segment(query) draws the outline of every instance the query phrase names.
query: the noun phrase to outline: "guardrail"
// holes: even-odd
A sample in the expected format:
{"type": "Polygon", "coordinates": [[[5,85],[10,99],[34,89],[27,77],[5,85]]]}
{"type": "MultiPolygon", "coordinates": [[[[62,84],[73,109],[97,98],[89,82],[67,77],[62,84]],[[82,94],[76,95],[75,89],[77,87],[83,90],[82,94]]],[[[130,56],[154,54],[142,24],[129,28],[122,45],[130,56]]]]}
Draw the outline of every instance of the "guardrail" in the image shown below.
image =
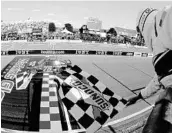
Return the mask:
{"type": "MultiPolygon", "coordinates": [[[[18,42],[22,42],[33,43],[37,42],[42,43],[50,42],[65,43],[65,42],[68,43],[83,43],[96,44],[94,43],[103,44],[109,44],[106,42],[102,42],[90,41],[76,40],[68,40],[54,39],[48,39],[44,42],[38,41],[33,42],[35,41],[31,42],[26,41],[28,40],[15,40],[1,41],[1,43],[11,43],[15,42],[13,43],[18,42]]],[[[120,43],[111,43],[112,45],[116,44],[122,46],[129,46],[130,48],[130,46],[138,48],[148,48],[144,46],[133,45],[120,43]]]]}

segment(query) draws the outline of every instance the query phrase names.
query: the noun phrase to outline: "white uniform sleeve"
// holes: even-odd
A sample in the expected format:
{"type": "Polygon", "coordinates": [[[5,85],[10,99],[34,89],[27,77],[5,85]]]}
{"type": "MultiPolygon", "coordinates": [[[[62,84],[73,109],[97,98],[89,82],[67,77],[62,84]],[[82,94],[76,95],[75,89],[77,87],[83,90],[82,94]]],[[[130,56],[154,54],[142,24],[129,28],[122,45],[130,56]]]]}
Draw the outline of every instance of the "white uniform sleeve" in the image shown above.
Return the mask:
{"type": "Polygon", "coordinates": [[[161,80],[161,82],[165,88],[168,87],[172,87],[172,74],[170,75],[169,75],[165,77],[161,80]]]}
{"type": "Polygon", "coordinates": [[[157,33],[157,37],[154,38],[154,46],[158,45],[157,46],[158,48],[156,49],[160,49],[158,51],[162,52],[164,48],[165,49],[171,49],[172,51],[172,42],[171,44],[172,40],[172,6],[170,5],[165,7],[156,14],[156,23],[157,33]]]}
{"type": "MultiPolygon", "coordinates": [[[[171,44],[172,40],[172,6],[170,5],[171,6],[166,6],[163,12],[166,12],[166,16],[164,18],[164,28],[162,25],[163,30],[166,32],[165,36],[168,37],[166,38],[168,39],[163,42],[165,47],[172,50],[172,42],[171,44]]],[[[164,37],[163,39],[165,39],[164,37]]]]}
{"type": "Polygon", "coordinates": [[[143,98],[147,98],[154,94],[159,90],[161,89],[161,84],[158,80],[158,76],[156,74],[146,87],[145,89],[141,90],[141,94],[143,98]]]}
{"type": "MultiPolygon", "coordinates": [[[[168,30],[170,38],[171,42],[172,40],[172,6],[168,7],[170,8],[169,11],[169,24],[168,22],[169,26],[169,32],[168,30]]],[[[172,46],[170,46],[170,47],[172,51],[172,46]]],[[[172,45],[172,44],[171,43],[171,45],[172,45]]]]}

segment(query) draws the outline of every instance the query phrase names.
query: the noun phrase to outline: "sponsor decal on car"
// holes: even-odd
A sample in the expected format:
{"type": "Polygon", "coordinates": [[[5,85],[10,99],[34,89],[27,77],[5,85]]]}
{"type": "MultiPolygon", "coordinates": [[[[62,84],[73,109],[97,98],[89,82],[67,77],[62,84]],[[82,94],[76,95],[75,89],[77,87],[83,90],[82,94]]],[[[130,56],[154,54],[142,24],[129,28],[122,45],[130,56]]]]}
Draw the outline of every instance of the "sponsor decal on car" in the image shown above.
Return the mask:
{"type": "Polygon", "coordinates": [[[14,82],[10,80],[2,80],[1,83],[1,103],[4,97],[5,97],[5,93],[11,93],[12,90],[14,86],[14,82]]]}
{"type": "Polygon", "coordinates": [[[28,63],[29,59],[30,58],[27,58],[23,59],[19,59],[15,65],[10,69],[4,77],[6,79],[8,79],[13,80],[19,71],[21,71],[21,69],[25,67],[26,63],[28,63]]]}

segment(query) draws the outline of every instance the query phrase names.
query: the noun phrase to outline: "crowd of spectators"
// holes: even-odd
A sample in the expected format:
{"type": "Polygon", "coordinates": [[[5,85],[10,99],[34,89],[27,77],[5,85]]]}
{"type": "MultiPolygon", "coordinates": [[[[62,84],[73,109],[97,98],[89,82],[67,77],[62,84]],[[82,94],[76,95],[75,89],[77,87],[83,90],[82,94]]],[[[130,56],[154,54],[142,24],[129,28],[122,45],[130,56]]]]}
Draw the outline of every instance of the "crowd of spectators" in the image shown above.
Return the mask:
{"type": "Polygon", "coordinates": [[[86,42],[90,42],[95,41],[93,42],[103,43],[105,42],[114,44],[119,43],[129,43],[135,45],[142,45],[144,44],[139,42],[138,39],[127,36],[119,35],[115,37],[112,37],[108,38],[108,36],[104,37],[99,36],[101,35],[93,34],[80,34],[79,30],[76,30],[72,33],[74,34],[67,34],[60,31],[63,31],[63,28],[57,28],[56,32],[52,33],[48,32],[48,30],[49,22],[41,21],[28,21],[26,22],[8,23],[1,22],[1,39],[2,41],[15,40],[28,40],[28,37],[31,36],[31,32],[33,28],[39,28],[43,29],[43,33],[42,31],[43,36],[47,39],[58,39],[77,40],[82,40],[86,42]]]}
{"type": "Polygon", "coordinates": [[[32,28],[43,28],[43,29],[48,27],[48,23],[47,23],[43,21],[38,22],[34,21],[30,22],[16,22],[18,23],[14,22],[7,23],[3,22],[1,24],[1,40],[5,41],[10,40],[23,40],[27,39],[28,35],[28,34],[32,28]]]}
{"type": "Polygon", "coordinates": [[[1,26],[1,40],[5,41],[12,40],[28,40],[26,39],[30,36],[32,28],[39,29],[43,29],[42,35],[43,34],[48,39],[67,39],[78,40],[80,38],[78,33],[76,32],[73,34],[72,35],[70,34],[61,33],[60,31],[64,30],[62,28],[57,29],[57,32],[53,33],[49,33],[48,31],[48,27],[49,23],[48,22],[40,21],[39,22],[35,21],[30,21],[32,22],[26,22],[10,23],[2,23],[1,26]]]}

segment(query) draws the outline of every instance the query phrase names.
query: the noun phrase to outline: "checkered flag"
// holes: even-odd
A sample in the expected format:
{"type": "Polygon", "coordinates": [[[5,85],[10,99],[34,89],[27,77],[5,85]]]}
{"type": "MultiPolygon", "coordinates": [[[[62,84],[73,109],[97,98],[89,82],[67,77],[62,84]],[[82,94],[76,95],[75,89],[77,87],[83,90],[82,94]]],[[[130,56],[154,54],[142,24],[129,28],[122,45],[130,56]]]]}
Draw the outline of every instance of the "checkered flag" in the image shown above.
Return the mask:
{"type": "Polygon", "coordinates": [[[60,74],[65,75],[66,78],[63,81],[59,90],[59,93],[62,100],[67,109],[69,114],[76,120],[81,129],[84,128],[89,133],[93,133],[95,132],[102,127],[102,125],[109,121],[111,119],[120,111],[124,108],[127,101],[114,93],[102,83],[95,77],[82,70],[82,69],[75,65],[69,69],[67,69],[60,74]]]}

